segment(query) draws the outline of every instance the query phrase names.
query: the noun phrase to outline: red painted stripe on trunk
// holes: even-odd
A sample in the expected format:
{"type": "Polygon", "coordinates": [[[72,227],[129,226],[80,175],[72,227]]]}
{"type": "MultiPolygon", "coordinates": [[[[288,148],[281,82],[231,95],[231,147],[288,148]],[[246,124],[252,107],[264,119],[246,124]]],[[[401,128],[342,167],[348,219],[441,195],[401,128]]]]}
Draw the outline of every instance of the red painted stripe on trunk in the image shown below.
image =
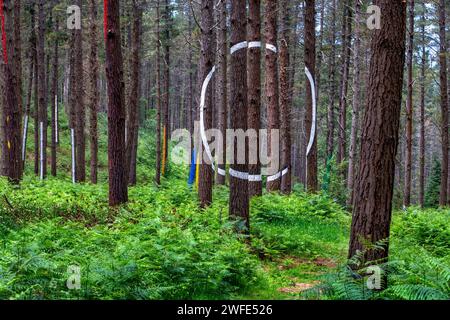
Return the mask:
{"type": "MultiPolygon", "coordinates": [[[[107,38],[108,22],[108,0],[104,0],[104,32],[105,42],[107,38]]],[[[1,1],[3,0],[0,0],[1,1]]]]}
{"type": "Polygon", "coordinates": [[[0,0],[0,17],[1,21],[2,37],[3,55],[3,59],[6,65],[7,64],[8,64],[7,45],[6,33],[5,28],[5,23],[4,8],[4,4],[3,0],[0,0]]]}

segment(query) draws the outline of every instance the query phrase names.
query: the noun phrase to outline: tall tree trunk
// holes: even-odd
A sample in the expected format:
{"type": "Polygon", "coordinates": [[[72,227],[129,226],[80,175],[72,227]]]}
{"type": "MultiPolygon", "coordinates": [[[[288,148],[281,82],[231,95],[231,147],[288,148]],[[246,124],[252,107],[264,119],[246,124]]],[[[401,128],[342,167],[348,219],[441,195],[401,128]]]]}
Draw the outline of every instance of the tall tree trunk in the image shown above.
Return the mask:
{"type": "MultiPolygon", "coordinates": [[[[35,6],[32,2],[29,7],[30,19],[30,25],[32,28],[29,39],[29,70],[28,96],[27,99],[26,115],[28,115],[30,123],[32,115],[31,112],[31,105],[34,89],[34,85],[36,82],[35,77],[36,79],[36,42],[35,23],[35,6]]],[[[22,170],[24,172],[26,159],[22,163],[22,170]]],[[[26,133],[28,133],[28,129],[26,133]]]]}
{"type": "Polygon", "coordinates": [[[39,175],[39,156],[40,152],[39,139],[39,94],[38,90],[39,84],[38,74],[39,70],[37,54],[37,34],[35,38],[34,49],[34,71],[35,69],[34,76],[34,102],[33,100],[34,108],[34,148],[34,171],[35,175],[39,175]]]}
{"type": "Polygon", "coordinates": [[[328,129],[327,134],[327,157],[328,159],[332,157],[334,152],[335,146],[334,147],[335,139],[335,110],[336,88],[336,22],[336,17],[337,5],[336,0],[332,0],[331,16],[331,48],[329,68],[329,103],[327,117],[327,125],[328,129]]]}
{"type": "Polygon", "coordinates": [[[139,108],[140,86],[140,49],[141,37],[142,9],[137,1],[139,0],[133,0],[133,19],[130,62],[131,74],[131,85],[130,92],[128,126],[127,156],[128,181],[129,185],[136,185],[137,180],[136,173],[136,163],[138,142],[139,122],[139,108]]]}
{"type": "MultiPolygon", "coordinates": [[[[33,91],[33,86],[35,74],[35,49],[33,43],[32,37],[34,36],[32,32],[30,37],[29,64],[29,68],[27,92],[27,96],[25,112],[25,116],[28,117],[28,122],[29,124],[31,113],[31,103],[33,91]]],[[[22,172],[24,172],[26,160],[26,150],[28,131],[28,126],[26,126],[24,131],[25,137],[23,137],[25,142],[24,147],[25,145],[25,150],[22,150],[24,156],[22,160],[22,172]]],[[[35,24],[30,24],[33,25],[35,24]]]]}
{"type": "Polygon", "coordinates": [[[124,96],[123,67],[123,61],[121,43],[119,4],[119,0],[105,0],[106,5],[106,24],[105,29],[106,33],[105,37],[106,45],[106,73],[108,84],[108,95],[109,99],[108,106],[108,147],[109,169],[109,202],[110,206],[115,206],[124,203],[128,201],[128,191],[124,165],[125,161],[125,119],[124,96]]]}
{"type": "MultiPolygon", "coordinates": [[[[85,182],[86,178],[86,160],[85,151],[86,147],[85,136],[85,114],[86,116],[84,101],[84,84],[83,77],[84,79],[83,58],[83,49],[82,30],[74,29],[74,45],[75,63],[74,67],[76,83],[75,82],[76,89],[74,93],[75,94],[76,114],[75,139],[76,149],[76,182],[85,182]]],[[[82,11],[82,0],[77,0],[77,4],[82,11]]]]}
{"type": "Polygon", "coordinates": [[[90,85],[89,108],[89,124],[90,152],[91,156],[90,161],[90,179],[91,183],[96,184],[98,180],[98,108],[99,100],[98,77],[99,70],[97,46],[98,36],[97,19],[98,15],[97,10],[97,0],[90,0],[90,45],[89,68],[90,71],[89,76],[90,85]]]}
{"type": "MultiPolygon", "coordinates": [[[[261,175],[261,167],[259,149],[259,132],[261,128],[261,48],[249,48],[248,53],[248,66],[247,75],[248,97],[248,128],[255,130],[257,134],[256,141],[250,141],[250,153],[255,154],[256,156],[256,164],[249,164],[249,175],[261,175]],[[255,146],[257,150],[253,150],[255,146]]],[[[251,0],[249,3],[249,17],[248,21],[249,25],[248,30],[248,41],[261,41],[261,7],[260,0],[251,0]]],[[[262,196],[262,181],[249,181],[249,197],[258,196],[262,196]]]]}
{"type": "MultiPolygon", "coordinates": [[[[222,1],[218,10],[218,20],[219,30],[217,31],[219,52],[218,59],[219,57],[218,65],[219,63],[218,80],[219,85],[218,102],[219,109],[218,112],[218,128],[223,135],[226,133],[228,118],[228,84],[227,75],[228,63],[227,58],[228,52],[227,29],[227,14],[226,1],[222,1]]],[[[226,139],[223,139],[223,144],[219,146],[218,154],[223,156],[219,161],[218,169],[225,170],[226,166],[226,139]]],[[[226,185],[226,176],[218,174],[215,182],[219,185],[226,185]]],[[[250,6],[253,4],[250,1],[250,6]]],[[[249,9],[251,13],[251,7],[249,9]]],[[[248,59],[251,59],[250,55],[248,59]]]]}
{"type": "MultiPolygon", "coordinates": [[[[316,41],[315,30],[316,26],[315,21],[315,0],[306,0],[305,17],[305,65],[315,80],[315,69],[316,51],[315,47],[316,41]]],[[[316,192],[318,188],[317,165],[317,137],[307,158],[307,165],[306,169],[307,175],[307,190],[311,192],[316,192]]],[[[308,142],[310,139],[311,129],[313,126],[313,98],[311,90],[312,90],[310,82],[307,79],[306,84],[306,100],[305,127],[308,142]]]]}
{"type": "Polygon", "coordinates": [[[4,123],[3,128],[3,133],[4,139],[2,147],[3,162],[1,175],[7,177],[12,183],[19,183],[21,176],[21,134],[20,130],[21,118],[20,111],[18,107],[18,89],[17,73],[16,65],[17,61],[14,61],[14,37],[11,37],[13,24],[13,5],[11,0],[5,0],[1,9],[2,13],[2,23],[5,30],[1,29],[5,34],[3,51],[3,80],[5,91],[3,97],[3,118],[4,123]]]}
{"type": "Polygon", "coordinates": [[[346,130],[347,126],[347,103],[348,87],[350,70],[351,50],[352,28],[352,19],[351,0],[345,0],[344,5],[343,40],[343,46],[342,50],[343,62],[341,72],[342,76],[341,83],[341,88],[339,106],[339,146],[338,150],[337,161],[339,164],[344,161],[347,150],[347,134],[346,130]]]}
{"type": "Polygon", "coordinates": [[[425,180],[425,163],[426,159],[425,154],[426,145],[425,141],[425,135],[426,131],[425,124],[425,93],[426,71],[427,64],[426,41],[426,36],[425,29],[426,17],[425,19],[426,6],[423,2],[422,7],[423,12],[421,19],[421,29],[422,51],[421,65],[420,102],[420,145],[419,164],[420,168],[419,179],[419,203],[422,208],[424,207],[425,180]]]}
{"type": "Polygon", "coordinates": [[[57,104],[58,84],[58,65],[59,45],[58,41],[59,25],[59,20],[57,16],[55,19],[55,27],[54,31],[56,35],[56,38],[54,42],[53,63],[52,93],[51,96],[52,105],[51,122],[51,158],[51,174],[55,177],[57,173],[57,164],[56,160],[57,154],[57,109],[56,102],[57,104]]]}
{"type": "Polygon", "coordinates": [[[40,161],[40,173],[41,177],[45,178],[47,174],[47,129],[48,121],[46,99],[46,91],[45,48],[45,13],[44,0],[38,0],[38,24],[37,47],[37,62],[38,70],[37,74],[38,82],[38,102],[39,122],[38,127],[34,129],[39,131],[40,143],[39,143],[42,148],[39,155],[40,161]],[[40,129],[42,125],[42,130],[40,129]]]}
{"type": "MultiPolygon", "coordinates": [[[[402,100],[402,89],[405,57],[406,1],[378,0],[373,3],[379,6],[383,15],[381,22],[381,29],[372,31],[371,49],[372,55],[370,66],[367,101],[367,105],[364,117],[359,168],[355,186],[353,216],[349,253],[349,257],[354,257],[358,252],[367,249],[366,242],[372,244],[381,241],[388,241],[390,232],[395,165],[395,158],[398,148],[400,116],[402,100]]],[[[388,257],[389,244],[386,242],[382,245],[385,250],[370,250],[365,253],[363,261],[374,261],[378,263],[388,257]]]]}
{"type": "Polygon", "coordinates": [[[354,175],[356,165],[355,161],[357,154],[357,141],[359,122],[359,114],[361,105],[360,101],[361,97],[361,72],[360,68],[361,60],[361,35],[360,28],[361,8],[361,4],[359,0],[355,0],[355,25],[354,59],[353,73],[354,71],[353,85],[354,93],[353,91],[352,112],[352,119],[351,132],[349,156],[348,174],[347,185],[350,195],[347,203],[349,207],[352,205],[353,197],[354,175]]]}
{"type": "Polygon", "coordinates": [[[157,0],[156,15],[157,15],[156,20],[156,85],[157,99],[156,132],[156,168],[155,183],[160,186],[161,180],[161,164],[162,160],[161,131],[161,106],[162,108],[161,99],[161,52],[160,29],[160,0],[157,0]]]}
{"type": "Polygon", "coordinates": [[[439,11],[439,22],[440,30],[439,34],[440,40],[440,77],[441,99],[441,131],[442,153],[441,176],[440,205],[444,207],[447,203],[447,188],[449,164],[448,152],[449,148],[448,144],[449,140],[448,131],[448,122],[449,118],[448,111],[447,68],[447,60],[446,56],[447,52],[446,33],[446,0],[440,0],[439,11]]]}
{"type": "Polygon", "coordinates": [[[322,61],[324,57],[323,50],[324,26],[325,14],[325,0],[321,0],[320,7],[320,30],[318,42],[319,42],[319,46],[317,54],[317,64],[316,71],[317,69],[316,82],[316,87],[317,105],[319,105],[320,90],[321,84],[321,79],[322,61]]]}
{"type": "MultiPolygon", "coordinates": [[[[194,74],[193,55],[193,51],[192,46],[189,46],[188,53],[189,76],[189,80],[188,113],[188,127],[189,131],[193,136],[194,132],[194,97],[193,99],[194,91],[194,74]]],[[[192,30],[193,28],[192,15],[188,13],[188,23],[189,37],[191,43],[192,41],[192,30]]]]}
{"type": "Polygon", "coordinates": [[[69,85],[68,100],[70,108],[69,109],[69,123],[71,139],[71,153],[72,177],[72,181],[76,182],[76,169],[75,165],[76,161],[76,148],[75,139],[71,138],[75,138],[76,118],[76,112],[77,114],[76,105],[76,87],[77,85],[76,80],[75,53],[75,35],[72,29],[70,37],[70,41],[69,58],[68,56],[69,64],[69,85]]]}
{"type": "MultiPolygon", "coordinates": [[[[448,108],[450,108],[450,75],[449,77],[450,71],[450,53],[449,55],[450,49],[450,31],[448,27],[447,28],[447,49],[447,58],[448,56],[447,65],[447,79],[448,99],[448,108]]],[[[450,160],[448,161],[449,165],[448,173],[447,186],[447,205],[449,205],[450,207],[450,160]]],[[[447,9],[446,18],[448,19],[450,16],[450,6],[447,5],[447,9]]]]}
{"type": "MultiPolygon", "coordinates": [[[[13,59],[15,72],[16,86],[16,90],[19,112],[20,125],[21,121],[23,112],[22,85],[22,50],[21,27],[21,18],[22,4],[21,0],[14,0],[14,46],[13,59]]],[[[20,178],[23,174],[23,165],[20,161],[20,178]]],[[[21,137],[22,131],[20,127],[20,133],[19,140],[21,137]]],[[[21,145],[19,151],[21,154],[21,145]]]]}
{"type": "MultiPolygon", "coordinates": [[[[235,130],[247,130],[248,101],[246,96],[247,92],[247,51],[242,49],[231,55],[230,65],[230,98],[231,128],[235,130]]],[[[248,164],[237,164],[238,154],[238,148],[235,142],[233,151],[235,161],[231,165],[232,172],[241,173],[241,177],[236,177],[240,174],[230,174],[230,189],[229,214],[231,219],[240,219],[244,222],[248,233],[250,228],[249,212],[248,179],[244,176],[248,169],[248,164]]],[[[243,1],[231,1],[231,36],[230,45],[233,46],[247,40],[247,30],[246,3],[243,1]]],[[[246,141],[246,155],[248,155],[248,146],[246,141]]],[[[271,0],[268,4],[274,5],[271,0]]]]}
{"type": "Polygon", "coordinates": [[[406,107],[406,145],[405,168],[404,195],[404,206],[409,208],[411,201],[411,192],[412,170],[412,166],[413,120],[413,87],[414,83],[413,76],[413,60],[414,38],[414,7],[415,5],[414,0],[409,0],[409,38],[407,58],[408,88],[406,107]]]}
{"type": "MultiPolygon", "coordinates": [[[[267,110],[268,131],[268,152],[271,158],[279,159],[279,154],[273,154],[274,150],[272,148],[273,130],[280,130],[279,90],[278,83],[278,55],[270,50],[266,50],[265,62],[266,64],[266,81],[265,86],[267,110]]],[[[277,0],[267,0],[265,11],[265,40],[267,44],[277,45],[278,13],[277,0]]],[[[280,190],[281,184],[281,179],[267,182],[267,190],[271,192],[280,190]]],[[[279,141],[274,142],[279,144],[279,141]]]]}
{"type": "MultiPolygon", "coordinates": [[[[202,0],[201,7],[201,48],[200,65],[199,82],[201,86],[213,67],[213,51],[214,49],[212,45],[213,29],[214,20],[213,16],[214,12],[213,3],[207,0],[202,0]]],[[[203,209],[212,203],[213,172],[210,164],[207,163],[206,159],[201,159],[199,178],[199,194],[200,204],[203,209]]],[[[211,129],[213,125],[212,121],[213,111],[212,113],[213,104],[212,106],[213,86],[210,84],[206,93],[206,96],[204,108],[204,122],[205,130],[211,129]]]]}
{"type": "Polygon", "coordinates": [[[290,13],[289,2],[285,0],[282,1],[282,14],[280,48],[280,109],[281,131],[281,169],[288,169],[288,173],[281,177],[281,192],[284,194],[290,194],[292,190],[292,185],[291,178],[292,174],[291,169],[291,163],[292,159],[291,150],[291,108],[289,96],[289,89],[290,85],[289,78],[289,72],[290,58],[289,51],[291,26],[290,25],[290,13]]]}
{"type": "Polygon", "coordinates": [[[165,0],[164,21],[165,19],[164,38],[164,79],[163,114],[163,154],[162,159],[163,163],[162,168],[162,175],[164,176],[166,172],[168,157],[168,142],[170,126],[170,121],[169,123],[170,116],[169,111],[170,113],[170,45],[171,37],[170,39],[171,31],[170,33],[171,25],[171,13],[170,0],[165,0]]]}

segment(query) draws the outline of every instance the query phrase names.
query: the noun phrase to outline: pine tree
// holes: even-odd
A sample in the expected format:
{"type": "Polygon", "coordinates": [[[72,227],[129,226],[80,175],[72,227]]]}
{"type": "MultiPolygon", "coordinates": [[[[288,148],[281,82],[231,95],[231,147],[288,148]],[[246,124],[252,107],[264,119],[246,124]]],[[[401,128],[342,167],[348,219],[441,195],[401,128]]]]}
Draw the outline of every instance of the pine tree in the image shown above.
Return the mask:
{"type": "Polygon", "coordinates": [[[98,177],[98,115],[97,117],[99,100],[98,77],[99,68],[98,61],[97,40],[98,42],[97,19],[97,0],[90,0],[90,44],[89,67],[90,72],[89,77],[90,88],[89,105],[89,125],[90,147],[90,182],[96,185],[98,177]]]}
{"type": "Polygon", "coordinates": [[[409,0],[409,29],[408,31],[409,35],[407,59],[407,65],[408,81],[407,79],[408,90],[406,106],[406,145],[405,168],[404,195],[404,206],[407,207],[411,204],[411,190],[412,170],[413,126],[413,87],[414,83],[413,74],[413,61],[414,39],[414,8],[415,4],[414,0],[409,0]]]}
{"type": "Polygon", "coordinates": [[[161,52],[160,29],[160,0],[157,0],[156,11],[156,93],[157,97],[156,104],[157,113],[156,118],[156,168],[155,183],[160,186],[161,180],[162,153],[161,138],[161,118],[162,110],[161,87],[161,52]]]}
{"type": "Polygon", "coordinates": [[[123,68],[123,61],[121,45],[121,36],[119,8],[120,4],[119,0],[104,0],[107,4],[106,9],[106,24],[105,28],[106,54],[106,72],[108,84],[108,147],[109,169],[109,202],[110,206],[115,206],[124,203],[128,201],[128,191],[124,165],[125,161],[125,118],[124,95],[123,68]]]}
{"type": "MultiPolygon", "coordinates": [[[[248,48],[248,75],[247,79],[248,91],[248,128],[253,130],[257,133],[255,141],[253,140],[249,141],[251,154],[255,155],[256,163],[249,165],[249,175],[261,175],[261,167],[259,151],[259,131],[261,128],[261,48],[248,48]]],[[[261,5],[260,0],[249,0],[249,17],[248,21],[249,25],[248,30],[248,41],[261,41],[261,5]]],[[[249,197],[258,196],[262,196],[262,181],[249,181],[249,197]]]]}
{"type": "Polygon", "coordinates": [[[126,173],[129,185],[136,185],[137,180],[136,171],[136,165],[138,143],[139,125],[139,102],[141,81],[140,62],[141,57],[140,53],[141,47],[141,37],[142,9],[139,0],[133,0],[132,3],[133,18],[130,61],[131,73],[131,86],[128,105],[129,109],[127,142],[126,155],[126,173]]]}
{"type": "Polygon", "coordinates": [[[14,54],[13,37],[11,37],[13,24],[12,5],[12,1],[5,0],[1,9],[4,18],[4,22],[2,31],[6,37],[3,50],[3,80],[5,88],[3,98],[3,132],[2,158],[3,162],[1,175],[8,177],[11,182],[18,183],[21,178],[21,131],[20,133],[21,115],[20,110],[18,107],[18,99],[17,90],[18,82],[15,67],[14,54]]]}
{"type": "Polygon", "coordinates": [[[440,67],[441,109],[441,142],[443,159],[441,169],[441,180],[440,201],[440,205],[443,206],[447,205],[447,194],[449,166],[449,160],[448,156],[449,146],[448,147],[449,139],[449,135],[448,130],[449,126],[448,122],[449,120],[448,107],[447,70],[447,54],[446,31],[446,0],[440,0],[438,11],[439,11],[439,25],[440,51],[439,55],[440,67]]]}
{"type": "MultiPolygon", "coordinates": [[[[366,241],[372,244],[389,240],[392,209],[392,203],[394,183],[395,159],[397,153],[399,137],[399,128],[405,55],[406,19],[406,3],[401,1],[379,0],[374,3],[379,6],[383,15],[381,22],[381,29],[372,31],[371,50],[371,59],[366,110],[364,115],[359,168],[355,186],[353,216],[349,252],[349,258],[353,257],[360,251],[364,250],[366,241]]],[[[370,251],[365,254],[364,261],[379,261],[388,258],[388,244],[386,243],[383,250],[370,251]]]]}
{"type": "Polygon", "coordinates": [[[58,81],[59,43],[58,39],[59,27],[59,22],[58,17],[55,17],[54,28],[55,35],[53,57],[53,72],[51,96],[52,105],[51,120],[51,174],[55,177],[57,173],[56,152],[57,154],[57,106],[58,81]]]}
{"type": "MultiPolygon", "coordinates": [[[[230,98],[231,128],[235,130],[240,130],[247,131],[247,114],[248,109],[247,100],[247,55],[246,50],[239,50],[231,55],[230,64],[230,98]]],[[[230,166],[233,173],[234,172],[242,174],[242,178],[230,173],[230,186],[229,213],[231,220],[240,219],[244,222],[248,233],[250,228],[249,214],[248,179],[244,176],[248,171],[248,164],[236,164],[238,157],[238,150],[236,142],[233,151],[235,162],[230,166]]],[[[230,45],[233,46],[247,40],[246,32],[247,30],[246,5],[244,1],[231,1],[231,34],[230,45]]],[[[246,142],[246,154],[248,154],[248,146],[246,142]]]]}
{"type": "MultiPolygon", "coordinates": [[[[279,143],[279,141],[272,142],[274,130],[280,130],[279,90],[278,67],[278,54],[270,50],[266,50],[265,62],[266,74],[265,92],[266,96],[267,114],[268,144],[268,152],[270,157],[279,159],[280,154],[275,154],[271,147],[275,143],[279,143]]],[[[278,42],[277,31],[278,33],[278,2],[275,0],[269,0],[266,2],[265,15],[265,39],[266,43],[276,45],[278,42]]],[[[275,179],[277,180],[267,182],[267,190],[271,192],[280,190],[280,179],[275,179]]]]}
{"type": "MultiPolygon", "coordinates": [[[[211,71],[214,65],[213,56],[213,48],[212,43],[214,19],[213,16],[214,12],[213,3],[207,0],[202,0],[201,11],[201,44],[200,69],[199,76],[200,86],[202,86],[203,82],[211,71]]],[[[199,192],[200,204],[202,208],[209,206],[212,202],[213,171],[212,170],[211,163],[208,163],[207,159],[201,159],[199,178],[199,192]]],[[[203,109],[205,130],[211,129],[213,124],[212,97],[213,99],[213,87],[210,83],[207,90],[204,108],[204,111],[203,109]]]]}
{"type": "MultiPolygon", "coordinates": [[[[315,0],[306,0],[305,17],[305,65],[311,74],[313,79],[315,79],[316,48],[315,50],[316,40],[315,31],[316,27],[315,22],[315,0]]],[[[317,165],[317,138],[315,138],[311,150],[307,158],[307,165],[306,169],[307,175],[307,179],[306,183],[308,192],[316,192],[318,188],[317,165]]],[[[307,79],[306,84],[306,100],[305,127],[307,134],[307,141],[310,141],[312,128],[313,128],[313,101],[312,90],[310,82],[307,79]]]]}

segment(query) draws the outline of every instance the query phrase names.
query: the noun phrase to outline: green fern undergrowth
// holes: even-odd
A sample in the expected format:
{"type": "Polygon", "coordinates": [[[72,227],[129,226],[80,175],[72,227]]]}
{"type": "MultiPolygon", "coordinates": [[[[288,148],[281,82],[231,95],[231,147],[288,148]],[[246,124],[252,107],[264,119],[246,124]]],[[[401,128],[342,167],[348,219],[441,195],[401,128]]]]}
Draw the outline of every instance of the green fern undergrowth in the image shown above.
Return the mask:
{"type": "Polygon", "coordinates": [[[235,226],[228,220],[228,187],[215,187],[213,205],[205,210],[199,210],[196,192],[187,186],[188,167],[170,165],[160,187],[153,184],[155,162],[154,113],[142,126],[137,163],[138,185],[129,189],[129,204],[113,209],[107,206],[107,182],[106,119],[100,116],[99,184],[72,184],[70,177],[70,146],[67,119],[62,115],[60,125],[60,144],[58,148],[58,176],[41,181],[34,176],[33,125],[30,126],[27,148],[26,174],[20,186],[13,186],[0,178],[0,299],[93,299],[100,300],[123,299],[418,299],[448,299],[450,277],[449,210],[420,210],[416,208],[394,214],[390,253],[388,289],[381,293],[367,290],[362,279],[357,278],[345,267],[351,216],[341,205],[343,200],[329,192],[308,196],[298,184],[291,196],[265,194],[251,202],[251,230],[248,238],[234,234],[235,226]],[[67,288],[75,266],[80,269],[80,287],[76,290],[67,288]]]}

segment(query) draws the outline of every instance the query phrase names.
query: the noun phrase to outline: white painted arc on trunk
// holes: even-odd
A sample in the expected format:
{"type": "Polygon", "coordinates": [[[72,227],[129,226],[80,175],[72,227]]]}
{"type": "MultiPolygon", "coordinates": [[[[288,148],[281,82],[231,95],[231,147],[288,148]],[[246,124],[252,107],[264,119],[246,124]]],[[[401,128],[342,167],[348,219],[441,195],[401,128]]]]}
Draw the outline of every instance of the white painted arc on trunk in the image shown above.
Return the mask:
{"type": "Polygon", "coordinates": [[[57,144],[59,143],[58,138],[58,98],[56,94],[55,97],[55,141],[57,144]]]}
{"type": "Polygon", "coordinates": [[[22,144],[22,161],[25,162],[26,152],[26,146],[27,136],[28,126],[29,116],[27,115],[25,115],[23,131],[22,144]]]}
{"type": "Polygon", "coordinates": [[[312,123],[310,135],[310,138],[307,149],[307,157],[308,157],[311,151],[315,141],[316,130],[317,112],[316,99],[316,95],[315,82],[312,75],[307,67],[305,67],[305,72],[310,83],[311,88],[312,100],[312,123]]]}
{"type": "Polygon", "coordinates": [[[243,172],[237,171],[231,168],[230,167],[229,172],[230,176],[241,180],[248,180],[249,178],[249,173],[245,172],[243,172]]]}
{"type": "Polygon", "coordinates": [[[310,139],[308,144],[306,156],[306,162],[305,181],[306,186],[308,183],[308,158],[314,144],[316,132],[317,112],[316,99],[316,95],[315,82],[313,77],[309,69],[305,66],[305,72],[310,83],[312,99],[312,123],[310,135],[310,139]]]}
{"type": "Polygon", "coordinates": [[[205,149],[205,151],[212,165],[214,172],[215,170],[214,163],[211,151],[208,142],[206,135],[206,132],[204,120],[204,110],[205,106],[206,94],[208,87],[209,84],[216,69],[215,65],[207,76],[203,84],[201,92],[200,107],[200,132],[203,145],[205,149]]]}
{"type": "Polygon", "coordinates": [[[43,122],[40,122],[40,179],[43,180],[44,178],[44,139],[43,132],[44,126],[43,122]]]}
{"type": "MultiPolygon", "coordinates": [[[[247,42],[249,41],[244,41],[242,42],[235,44],[237,45],[232,46],[230,50],[230,54],[232,55],[236,52],[242,49],[251,48],[258,48],[262,47],[262,42],[260,41],[255,41],[247,42]]],[[[271,51],[275,53],[279,52],[278,51],[276,46],[271,44],[266,44],[266,49],[271,51]]]]}
{"type": "MultiPolygon", "coordinates": [[[[213,171],[216,171],[216,169],[210,148],[208,143],[208,139],[206,136],[206,132],[204,118],[205,118],[204,113],[206,96],[206,92],[216,69],[215,65],[208,74],[203,82],[200,98],[200,134],[203,146],[210,162],[213,171]]],[[[308,155],[314,142],[316,127],[316,101],[314,81],[311,74],[307,68],[305,68],[306,74],[310,81],[313,93],[313,124],[311,132],[312,144],[310,140],[311,148],[308,144],[308,150],[307,155],[308,155]]],[[[238,179],[247,180],[251,182],[258,182],[262,181],[262,175],[251,175],[247,172],[241,172],[231,169],[229,171],[230,176],[238,179]]],[[[250,42],[244,41],[232,46],[230,52],[232,54],[239,50],[246,48],[257,48],[262,46],[261,41],[254,41],[250,42]]],[[[267,181],[271,182],[280,179],[289,173],[289,168],[285,168],[285,169],[272,176],[267,177],[267,181]]],[[[217,167],[217,173],[222,176],[226,176],[226,170],[217,167]]],[[[266,46],[267,49],[277,53],[277,49],[274,45],[268,44],[266,46]]]]}
{"type": "MultiPolygon", "coordinates": [[[[226,176],[226,170],[222,169],[219,167],[218,168],[217,173],[221,176],[226,176]]],[[[214,169],[214,166],[213,167],[214,169]]]]}
{"type": "Polygon", "coordinates": [[[289,170],[290,169],[286,168],[285,169],[281,171],[274,175],[268,177],[267,180],[268,182],[272,182],[277,180],[283,177],[287,174],[288,174],[289,170]]]}
{"type": "Polygon", "coordinates": [[[74,130],[72,127],[70,130],[71,134],[71,138],[72,156],[72,181],[75,185],[76,181],[75,171],[76,166],[75,151],[75,135],[74,130]]]}

